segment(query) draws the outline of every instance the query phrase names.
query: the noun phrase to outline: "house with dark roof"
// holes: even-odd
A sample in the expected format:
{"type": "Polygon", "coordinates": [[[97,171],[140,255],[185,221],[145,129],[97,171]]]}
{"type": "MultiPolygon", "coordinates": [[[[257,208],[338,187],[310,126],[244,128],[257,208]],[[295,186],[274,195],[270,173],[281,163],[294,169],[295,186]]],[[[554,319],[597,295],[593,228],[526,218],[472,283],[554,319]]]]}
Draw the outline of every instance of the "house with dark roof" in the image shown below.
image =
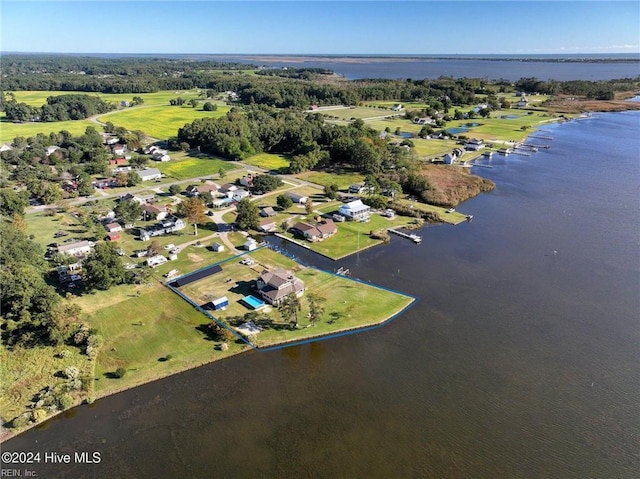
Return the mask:
{"type": "Polygon", "coordinates": [[[189,185],[186,189],[187,196],[201,196],[209,198],[213,198],[217,196],[220,186],[214,183],[204,183],[200,184],[189,185]]]}
{"type": "Polygon", "coordinates": [[[271,217],[276,216],[277,213],[275,211],[272,206],[268,206],[261,209],[260,214],[260,216],[267,218],[267,217],[271,217]]]}
{"type": "Polygon", "coordinates": [[[305,288],[304,282],[298,278],[294,276],[292,272],[282,269],[276,269],[276,270],[264,272],[258,279],[256,283],[256,289],[262,298],[271,305],[278,306],[287,295],[292,293],[299,297],[303,296],[305,288]]]}
{"type": "Polygon", "coordinates": [[[163,205],[150,204],[146,204],[143,208],[147,220],[154,219],[160,221],[165,219],[168,215],[169,211],[167,207],[163,205]]]}

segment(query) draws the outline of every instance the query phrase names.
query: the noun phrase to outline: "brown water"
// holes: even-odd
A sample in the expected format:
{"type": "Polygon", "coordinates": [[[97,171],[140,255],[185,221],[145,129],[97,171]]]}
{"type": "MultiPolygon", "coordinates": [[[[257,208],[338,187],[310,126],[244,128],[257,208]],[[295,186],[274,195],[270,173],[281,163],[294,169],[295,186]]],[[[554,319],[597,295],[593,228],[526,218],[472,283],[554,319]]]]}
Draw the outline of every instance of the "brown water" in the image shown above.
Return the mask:
{"type": "MultiPolygon", "coordinates": [[[[313,259],[326,269],[348,267],[355,276],[421,297],[418,304],[385,328],[328,341],[264,353],[249,353],[153,383],[76,409],[74,418],[51,421],[46,429],[30,431],[4,444],[3,451],[101,451],[102,462],[90,465],[33,465],[40,478],[210,478],[215,477],[320,478],[636,478],[640,470],[639,362],[640,262],[639,252],[640,114],[599,114],[590,119],[546,127],[538,134],[553,136],[553,141],[536,140],[552,146],[529,157],[508,156],[491,159],[492,168],[477,172],[496,181],[496,190],[465,203],[458,209],[474,215],[474,221],[455,227],[425,227],[421,246],[400,238],[338,263],[313,259]]],[[[308,251],[294,251],[308,260],[308,251]]]]}

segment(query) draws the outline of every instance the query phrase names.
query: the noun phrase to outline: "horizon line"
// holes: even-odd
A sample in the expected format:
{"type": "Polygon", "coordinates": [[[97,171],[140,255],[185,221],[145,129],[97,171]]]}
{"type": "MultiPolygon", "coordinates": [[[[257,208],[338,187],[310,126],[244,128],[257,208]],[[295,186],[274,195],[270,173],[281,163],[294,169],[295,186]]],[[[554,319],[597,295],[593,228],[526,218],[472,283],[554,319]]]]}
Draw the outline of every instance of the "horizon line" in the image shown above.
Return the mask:
{"type": "Polygon", "coordinates": [[[74,52],[52,51],[20,51],[14,50],[4,51],[0,50],[0,55],[10,54],[79,55],[200,55],[223,56],[272,56],[293,57],[324,56],[361,57],[365,56],[392,57],[402,56],[407,57],[418,57],[441,56],[447,55],[454,56],[472,56],[489,55],[493,56],[502,55],[509,56],[522,55],[619,55],[640,56],[640,51],[632,52],[627,51],[611,52],[525,52],[508,53],[506,52],[486,53],[220,53],[186,52],[177,53],[165,52],[74,52]]]}

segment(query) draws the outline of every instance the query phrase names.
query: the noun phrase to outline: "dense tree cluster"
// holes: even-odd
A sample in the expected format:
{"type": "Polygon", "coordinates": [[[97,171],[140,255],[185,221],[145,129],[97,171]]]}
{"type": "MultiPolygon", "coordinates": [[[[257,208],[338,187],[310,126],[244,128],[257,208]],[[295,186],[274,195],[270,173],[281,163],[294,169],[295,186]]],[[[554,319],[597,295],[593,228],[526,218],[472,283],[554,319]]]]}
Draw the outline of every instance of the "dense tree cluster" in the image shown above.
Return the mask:
{"type": "Polygon", "coordinates": [[[106,102],[97,97],[83,94],[69,94],[65,95],[53,96],[47,98],[47,103],[39,108],[32,107],[24,103],[18,103],[12,94],[3,100],[3,105],[7,119],[14,121],[43,121],[47,122],[58,121],[78,120],[87,118],[94,115],[105,113],[113,109],[113,105],[106,102]]]}
{"type": "Polygon", "coordinates": [[[24,232],[11,223],[4,222],[0,224],[0,281],[2,288],[0,303],[2,341],[9,346],[17,345],[32,346],[39,344],[59,344],[66,338],[62,320],[62,312],[59,307],[60,299],[54,288],[48,285],[43,278],[49,268],[43,257],[43,252],[39,245],[29,239],[24,232]]]}
{"type": "Polygon", "coordinates": [[[583,80],[561,81],[545,81],[534,78],[522,78],[515,83],[516,88],[521,91],[527,93],[537,93],[553,95],[559,94],[581,96],[589,99],[604,100],[613,100],[615,91],[632,91],[637,89],[638,78],[632,79],[622,79],[602,81],[589,81],[583,80]]]}

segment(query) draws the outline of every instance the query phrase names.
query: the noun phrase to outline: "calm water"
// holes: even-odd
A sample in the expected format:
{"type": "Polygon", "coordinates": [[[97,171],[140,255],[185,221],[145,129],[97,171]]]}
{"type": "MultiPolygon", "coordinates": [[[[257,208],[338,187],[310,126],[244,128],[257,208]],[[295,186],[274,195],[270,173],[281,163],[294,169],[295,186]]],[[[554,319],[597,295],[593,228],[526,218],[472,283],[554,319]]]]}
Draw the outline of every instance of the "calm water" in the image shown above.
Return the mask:
{"type": "Polygon", "coordinates": [[[639,363],[640,261],[639,251],[640,113],[595,114],[588,119],[547,126],[537,134],[554,138],[534,141],[552,146],[529,157],[508,156],[491,159],[492,169],[477,169],[498,184],[495,191],[464,203],[458,210],[475,215],[473,221],[456,227],[434,226],[423,229],[421,246],[399,238],[339,263],[317,260],[325,268],[349,267],[356,276],[419,296],[420,302],[388,327],[343,338],[273,352],[249,353],[132,390],[77,409],[74,418],[54,420],[46,430],[33,430],[4,444],[3,450],[101,451],[103,460],[98,466],[34,466],[40,477],[71,478],[351,477],[382,478],[636,478],[640,469],[639,363]]]}
{"type": "MultiPolygon", "coordinates": [[[[534,77],[543,80],[604,80],[624,78],[634,78],[640,75],[640,61],[636,54],[634,62],[622,63],[600,62],[595,61],[583,62],[521,61],[501,59],[453,58],[428,58],[418,59],[402,58],[401,62],[390,58],[353,62],[345,62],[343,58],[330,59],[313,57],[301,57],[296,61],[281,61],[277,57],[243,56],[203,56],[245,63],[249,63],[271,67],[290,67],[297,68],[312,67],[329,69],[349,79],[377,78],[392,79],[433,79],[443,76],[458,78],[468,77],[473,78],[505,79],[513,82],[521,78],[534,77]]],[[[558,56],[548,55],[543,57],[556,58],[558,56]]],[[[611,55],[610,58],[618,58],[620,55],[611,55]]]]}

